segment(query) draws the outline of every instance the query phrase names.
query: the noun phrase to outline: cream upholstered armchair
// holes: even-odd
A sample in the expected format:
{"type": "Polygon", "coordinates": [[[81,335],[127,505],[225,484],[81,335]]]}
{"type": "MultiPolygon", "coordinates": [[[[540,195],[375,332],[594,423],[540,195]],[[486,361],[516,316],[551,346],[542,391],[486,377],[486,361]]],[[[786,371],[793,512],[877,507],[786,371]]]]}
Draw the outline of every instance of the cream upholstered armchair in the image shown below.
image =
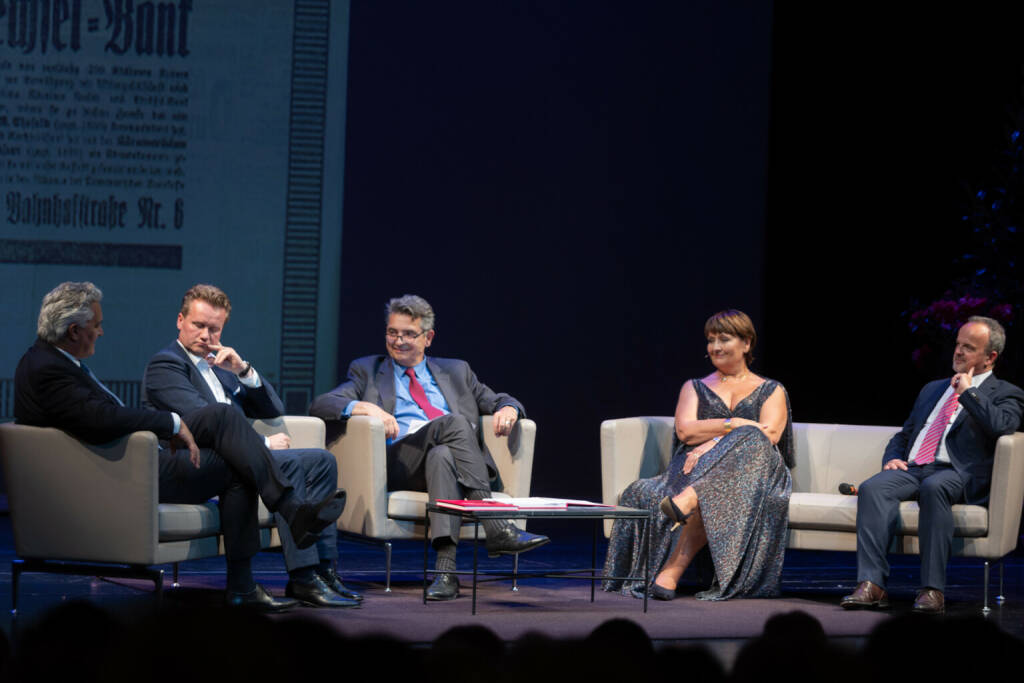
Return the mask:
{"type": "MultiPolygon", "coordinates": [[[[82,442],[59,429],[10,424],[0,424],[0,457],[3,461],[17,559],[12,568],[12,610],[17,613],[18,581],[24,571],[152,579],[159,599],[162,591],[163,571],[153,566],[172,563],[177,584],[178,562],[223,554],[218,508],[215,502],[194,505],[158,503],[158,440],[152,432],[136,432],[98,447],[82,442]]],[[[253,422],[259,433],[287,432],[296,447],[324,447],[325,425],[319,418],[290,416],[253,422]]],[[[266,548],[280,544],[272,517],[260,502],[261,545],[266,548]]]]}
{"type": "MultiPolygon", "coordinates": [[[[387,491],[387,482],[384,427],[381,419],[364,416],[352,416],[338,425],[344,431],[327,446],[338,462],[339,486],[347,490],[347,506],[338,521],[338,528],[346,537],[383,545],[385,550],[386,591],[390,593],[392,540],[423,539],[425,531],[425,507],[428,501],[427,493],[419,491],[387,491]]],[[[536,429],[534,420],[523,419],[518,422],[521,433],[517,449],[510,451],[508,438],[494,436],[492,415],[482,416],[481,427],[485,442],[498,468],[505,489],[494,496],[529,497],[536,429]]],[[[461,538],[473,538],[472,525],[463,525],[461,538]]]]}
{"type": "MultiPolygon", "coordinates": [[[[798,549],[856,551],[857,497],[837,494],[839,483],[860,484],[879,471],[885,446],[899,427],[805,423],[793,423],[796,465],[792,472],[793,485],[789,508],[788,547],[798,549]]],[[[1024,432],[1000,437],[995,449],[989,506],[954,505],[953,555],[983,559],[983,612],[988,612],[990,562],[999,560],[1016,547],[1024,494],[1024,432]]],[[[634,417],[603,421],[601,428],[601,446],[603,502],[616,504],[623,490],[636,479],[656,476],[666,469],[672,455],[674,424],[673,417],[634,417]]],[[[895,537],[890,553],[919,554],[918,535],[919,510],[917,502],[909,501],[900,504],[900,535],[895,537]]],[[[1001,584],[996,603],[1003,603],[1001,584]]],[[[1000,585],[1004,570],[1000,562],[1000,585]]],[[[606,536],[612,525],[606,522],[606,536]]]]}

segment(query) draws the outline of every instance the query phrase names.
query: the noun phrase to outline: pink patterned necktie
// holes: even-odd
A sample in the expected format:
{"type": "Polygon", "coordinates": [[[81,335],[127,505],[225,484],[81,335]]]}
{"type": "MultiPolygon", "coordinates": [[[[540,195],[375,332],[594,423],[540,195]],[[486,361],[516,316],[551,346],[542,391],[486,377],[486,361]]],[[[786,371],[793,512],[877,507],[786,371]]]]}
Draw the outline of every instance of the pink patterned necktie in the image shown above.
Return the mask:
{"type": "Polygon", "coordinates": [[[405,374],[410,378],[409,389],[410,394],[415,402],[425,413],[428,419],[431,420],[444,415],[445,413],[432,405],[428,399],[422,386],[417,379],[413,368],[407,368],[405,374]]]}
{"type": "Polygon", "coordinates": [[[950,418],[955,411],[958,401],[958,394],[954,391],[944,403],[935,419],[930,426],[914,461],[915,465],[924,465],[934,462],[940,442],[950,418]]]}

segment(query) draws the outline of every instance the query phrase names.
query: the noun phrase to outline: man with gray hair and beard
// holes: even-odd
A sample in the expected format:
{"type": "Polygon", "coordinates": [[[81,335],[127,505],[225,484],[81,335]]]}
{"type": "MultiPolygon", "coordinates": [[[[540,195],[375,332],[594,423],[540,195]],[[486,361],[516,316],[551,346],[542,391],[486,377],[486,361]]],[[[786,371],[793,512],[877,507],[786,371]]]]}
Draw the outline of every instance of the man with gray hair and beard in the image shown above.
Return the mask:
{"type": "Polygon", "coordinates": [[[306,500],[280,470],[262,440],[240,413],[224,405],[209,406],[183,417],[173,412],[128,407],[93,374],[83,361],[94,354],[97,340],[103,333],[102,292],[90,282],[63,282],[44,297],[38,321],[38,338],[19,361],[15,377],[15,417],[19,424],[58,428],[92,445],[105,443],[136,431],[151,431],[172,446],[159,451],[159,502],[164,503],[202,503],[218,495],[227,562],[227,604],[277,612],[295,605],[295,600],[274,598],[253,579],[251,559],[260,548],[256,498],[260,495],[269,510],[281,512],[300,548],[314,544],[320,531],[335,522],[344,507],[344,491],[337,491],[319,501],[306,500]]]}
{"type": "MultiPolygon", "coordinates": [[[[355,414],[381,418],[387,439],[387,490],[425,490],[432,502],[438,499],[483,499],[491,496],[491,481],[498,479],[497,468],[478,431],[481,414],[493,414],[495,436],[509,436],[526,413],[521,403],[508,394],[494,392],[479,381],[466,361],[429,357],[424,354],[435,338],[433,309],[421,296],[407,295],[390,300],[386,309],[385,339],[387,354],[362,357],[350,363],[347,380],[331,391],[314,399],[309,413],[325,420],[344,420],[355,414]]],[[[435,515],[431,519],[432,544],[436,552],[435,578],[426,593],[427,600],[450,600],[458,597],[459,585],[455,572],[455,554],[461,519],[452,515],[435,515]]],[[[548,537],[525,533],[506,520],[484,520],[488,555],[513,554],[530,550],[548,542],[548,537]]]]}

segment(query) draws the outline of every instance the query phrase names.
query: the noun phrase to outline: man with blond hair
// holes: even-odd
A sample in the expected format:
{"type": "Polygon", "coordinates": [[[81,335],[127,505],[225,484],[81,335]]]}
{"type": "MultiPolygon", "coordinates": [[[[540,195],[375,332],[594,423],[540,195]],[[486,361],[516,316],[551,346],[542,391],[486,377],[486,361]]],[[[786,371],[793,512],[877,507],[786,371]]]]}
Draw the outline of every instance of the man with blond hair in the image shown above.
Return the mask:
{"type": "MultiPolygon", "coordinates": [[[[188,415],[212,405],[226,405],[247,418],[268,419],[284,415],[283,404],[273,388],[235,348],[222,344],[221,337],[231,311],[231,301],[222,290],[210,284],[196,284],[185,293],[177,318],[178,338],[152,357],[146,369],[143,386],[143,405],[188,415]]],[[[340,608],[358,606],[363,596],[343,585],[333,566],[337,560],[337,532],[333,526],[324,528],[310,547],[299,549],[284,519],[277,515],[276,520],[289,577],[285,594],[310,606],[340,608]]],[[[278,468],[315,498],[337,487],[337,466],[333,455],[323,449],[293,449],[288,434],[276,433],[264,439],[278,468]]]]}
{"type": "Polygon", "coordinates": [[[174,411],[127,407],[83,362],[95,353],[97,340],[103,335],[102,291],[90,282],[64,282],[44,296],[37,328],[39,338],[20,360],[15,377],[15,415],[17,423],[61,429],[86,442],[96,444],[105,443],[136,431],[151,431],[171,445],[159,451],[159,500],[163,503],[201,503],[218,495],[227,566],[227,603],[232,606],[246,606],[265,611],[279,611],[295,605],[295,601],[275,598],[254,581],[250,560],[260,548],[257,516],[257,496],[286,520],[291,534],[304,547],[312,543],[322,529],[332,525],[344,507],[344,496],[333,490],[312,499],[282,472],[263,443],[242,415],[223,406],[210,406],[185,414],[174,411]]]}

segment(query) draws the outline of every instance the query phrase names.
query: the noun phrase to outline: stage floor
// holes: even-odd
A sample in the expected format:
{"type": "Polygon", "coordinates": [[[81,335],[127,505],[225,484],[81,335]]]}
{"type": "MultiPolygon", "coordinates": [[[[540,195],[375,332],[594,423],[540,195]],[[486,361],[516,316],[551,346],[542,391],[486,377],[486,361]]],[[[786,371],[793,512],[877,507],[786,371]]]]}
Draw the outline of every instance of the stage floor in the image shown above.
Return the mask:
{"type": "MultiPolygon", "coordinates": [[[[277,619],[308,618],[324,623],[346,636],[384,634],[412,644],[428,644],[453,625],[483,624],[508,643],[531,631],[558,638],[582,638],[607,619],[626,618],[639,624],[657,645],[705,644],[727,664],[745,640],[761,633],[764,622],[774,614],[801,609],[818,619],[831,639],[857,648],[874,627],[891,616],[907,613],[913,600],[918,572],[915,557],[895,557],[890,589],[893,609],[887,612],[847,612],[837,607],[838,600],[855,586],[854,554],[788,551],[783,576],[784,595],[780,599],[702,602],[692,596],[704,586],[688,583],[681,597],[671,602],[650,601],[648,614],[642,612],[642,601],[599,591],[591,604],[588,582],[530,578],[520,582],[520,590],[514,593],[508,580],[480,585],[476,617],[470,614],[469,577],[464,580],[462,597],[452,602],[421,604],[422,543],[396,542],[393,558],[393,592],[384,592],[384,551],[379,547],[341,540],[340,570],[348,583],[366,593],[363,608],[340,610],[295,609],[277,619]]],[[[14,556],[9,517],[0,518],[0,604],[4,605],[0,625],[9,636],[62,602],[84,598],[129,621],[153,614],[152,584],[143,581],[111,580],[43,574],[22,574],[19,617],[13,624],[10,612],[10,563],[14,556]]],[[[170,566],[166,567],[165,600],[167,607],[201,607],[217,605],[222,598],[224,567],[222,558],[183,563],[179,588],[170,588],[170,566]]],[[[548,571],[576,568],[589,564],[592,538],[567,535],[572,526],[541,530],[552,534],[553,542],[522,557],[520,571],[548,571]]],[[[1019,551],[1005,560],[1005,605],[993,604],[998,591],[998,572],[994,570],[990,594],[993,610],[987,618],[1007,632],[1024,639],[1024,558],[1019,551]]],[[[981,561],[956,559],[951,567],[946,618],[981,615],[981,561]]],[[[255,559],[256,578],[275,594],[283,594],[287,579],[279,553],[265,551],[255,559]]],[[[511,569],[511,557],[488,560],[482,551],[483,568],[511,569]]],[[[471,545],[465,544],[459,555],[459,570],[472,568],[471,545]]],[[[598,557],[603,558],[604,542],[601,538],[598,557]]]]}

